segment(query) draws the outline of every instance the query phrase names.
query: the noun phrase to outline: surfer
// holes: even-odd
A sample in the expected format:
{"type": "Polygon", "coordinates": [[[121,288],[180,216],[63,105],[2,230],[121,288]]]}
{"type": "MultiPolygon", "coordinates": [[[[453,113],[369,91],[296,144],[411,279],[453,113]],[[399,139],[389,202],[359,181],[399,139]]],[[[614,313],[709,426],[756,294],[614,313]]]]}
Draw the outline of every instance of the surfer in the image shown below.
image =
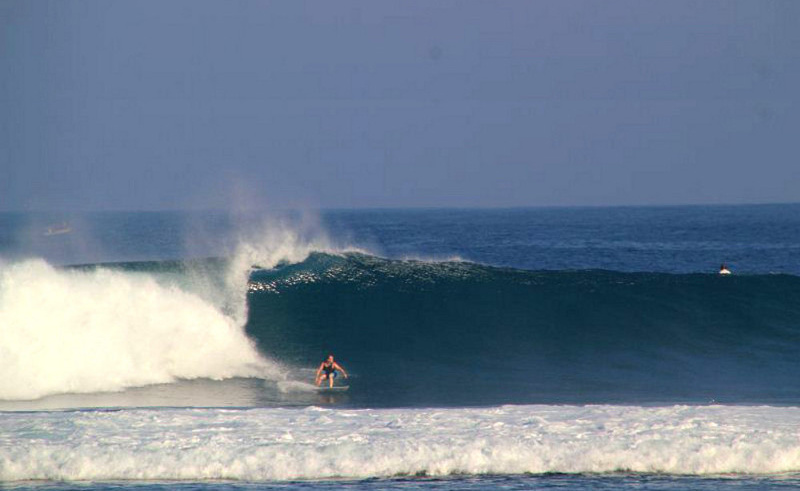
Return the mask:
{"type": "Polygon", "coordinates": [[[720,267],[719,274],[724,275],[730,275],[731,273],[732,272],[728,269],[727,269],[725,264],[723,263],[720,267]]]}
{"type": "Polygon", "coordinates": [[[328,380],[330,389],[333,387],[334,379],[340,370],[344,378],[349,378],[344,368],[334,361],[334,357],[331,353],[320,365],[316,374],[316,385],[319,386],[323,380],[328,380]]]}

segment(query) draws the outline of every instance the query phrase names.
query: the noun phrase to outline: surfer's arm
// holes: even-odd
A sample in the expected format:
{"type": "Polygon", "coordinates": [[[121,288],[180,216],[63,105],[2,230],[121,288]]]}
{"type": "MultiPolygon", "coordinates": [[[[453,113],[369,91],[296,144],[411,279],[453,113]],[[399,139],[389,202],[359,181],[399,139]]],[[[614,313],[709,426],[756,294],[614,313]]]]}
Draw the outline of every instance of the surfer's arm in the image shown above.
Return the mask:
{"type": "Polygon", "coordinates": [[[349,378],[349,377],[345,369],[338,364],[339,363],[334,362],[334,368],[335,368],[341,371],[345,378],[349,378]]]}

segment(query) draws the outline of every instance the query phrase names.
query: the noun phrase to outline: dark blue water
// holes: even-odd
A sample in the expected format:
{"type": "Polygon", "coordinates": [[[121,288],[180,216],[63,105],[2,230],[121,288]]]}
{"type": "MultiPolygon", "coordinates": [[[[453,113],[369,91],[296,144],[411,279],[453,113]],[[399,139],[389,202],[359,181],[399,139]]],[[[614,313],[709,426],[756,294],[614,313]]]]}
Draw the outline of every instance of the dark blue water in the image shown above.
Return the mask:
{"type": "Polygon", "coordinates": [[[515,209],[503,210],[396,210],[328,211],[313,215],[312,226],[297,212],[272,212],[241,214],[195,212],[52,214],[22,214],[0,213],[0,252],[5,258],[40,256],[59,264],[168,259],[222,255],[231,250],[241,236],[254,236],[264,223],[282,220],[305,224],[299,228],[310,236],[322,229],[338,244],[359,246],[381,256],[393,258],[458,258],[482,264],[533,270],[595,269],[648,272],[715,272],[723,261],[739,273],[786,273],[800,275],[800,204],[784,205],[515,209]],[[45,237],[46,227],[66,221],[73,233],[45,237]]]}
{"type": "Polygon", "coordinates": [[[637,273],[602,271],[531,271],[480,266],[469,263],[432,263],[381,259],[357,254],[338,256],[318,254],[299,264],[251,275],[250,311],[247,330],[265,352],[298,366],[313,365],[327,350],[336,353],[358,377],[363,390],[351,395],[349,402],[363,407],[407,405],[475,405],[518,403],[747,403],[800,404],[800,357],[800,278],[790,275],[745,275],[637,273]]]}
{"type": "Polygon", "coordinates": [[[420,255],[438,258],[457,256],[477,263],[533,270],[594,269],[649,272],[714,272],[723,261],[738,272],[757,273],[778,272],[800,274],[800,205],[686,207],[555,208],[498,210],[428,210],[335,212],[324,214],[324,221],[332,230],[345,231],[359,244],[375,244],[377,251],[389,257],[415,257],[420,255]]]}

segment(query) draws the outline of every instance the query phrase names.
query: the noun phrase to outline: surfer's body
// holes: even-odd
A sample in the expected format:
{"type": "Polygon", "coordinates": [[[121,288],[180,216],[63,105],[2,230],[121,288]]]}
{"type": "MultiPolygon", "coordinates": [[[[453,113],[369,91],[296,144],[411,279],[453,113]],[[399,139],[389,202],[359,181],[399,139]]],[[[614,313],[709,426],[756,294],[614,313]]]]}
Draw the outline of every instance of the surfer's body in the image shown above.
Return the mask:
{"type": "Polygon", "coordinates": [[[329,387],[333,388],[334,377],[335,379],[340,371],[344,377],[349,378],[344,368],[334,361],[333,355],[329,355],[320,365],[316,373],[316,378],[315,383],[318,387],[324,379],[329,381],[329,387]]]}

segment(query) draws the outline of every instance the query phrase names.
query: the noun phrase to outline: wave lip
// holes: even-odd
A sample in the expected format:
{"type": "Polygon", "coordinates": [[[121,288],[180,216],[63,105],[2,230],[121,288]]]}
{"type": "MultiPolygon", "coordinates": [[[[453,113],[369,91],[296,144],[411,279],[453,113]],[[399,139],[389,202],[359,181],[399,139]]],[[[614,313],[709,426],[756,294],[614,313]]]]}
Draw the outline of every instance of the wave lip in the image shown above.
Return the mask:
{"type": "Polygon", "coordinates": [[[543,473],[660,473],[674,475],[770,475],[800,472],[800,445],[796,430],[800,425],[800,407],[685,406],[659,407],[589,406],[506,406],[476,409],[327,410],[313,407],[302,410],[280,409],[217,410],[213,409],[99,412],[6,413],[0,421],[0,440],[17,441],[17,445],[0,447],[0,480],[186,480],[231,479],[256,481],[279,480],[386,477],[404,475],[460,475],[543,473]]]}

